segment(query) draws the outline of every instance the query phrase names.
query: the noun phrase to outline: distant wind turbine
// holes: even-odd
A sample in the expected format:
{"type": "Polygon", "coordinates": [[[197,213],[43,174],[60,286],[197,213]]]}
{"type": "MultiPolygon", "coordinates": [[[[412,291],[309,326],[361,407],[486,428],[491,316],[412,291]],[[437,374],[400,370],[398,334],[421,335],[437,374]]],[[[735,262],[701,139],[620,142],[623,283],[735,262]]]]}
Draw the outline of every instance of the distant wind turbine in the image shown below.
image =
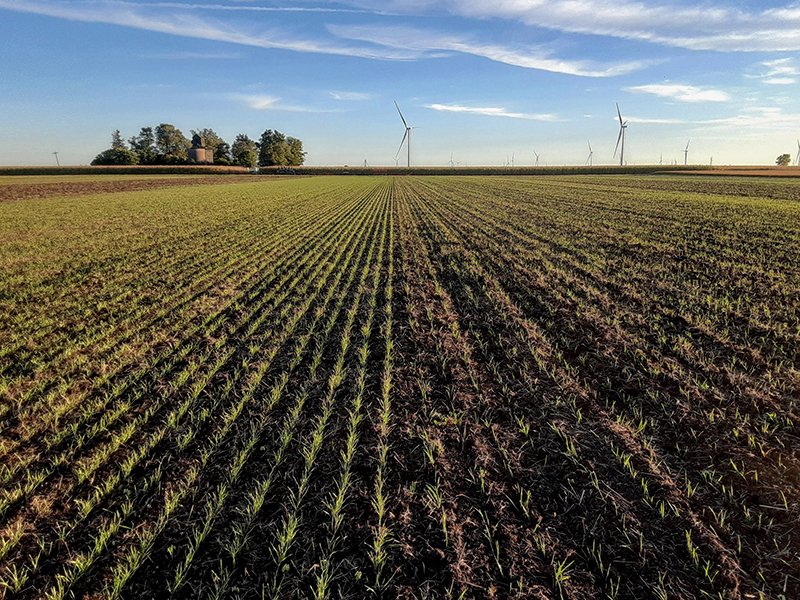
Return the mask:
{"type": "Polygon", "coordinates": [[[624,153],[625,137],[627,126],[627,121],[623,121],[618,103],[616,103],[620,127],[619,135],[615,149],[614,156],[616,156],[617,150],[620,149],[620,166],[624,166],[624,153]]]}
{"type": "Polygon", "coordinates": [[[449,161],[449,163],[451,168],[453,168],[454,164],[453,157],[453,153],[451,153],[450,163],[449,161]]]}
{"type": "Polygon", "coordinates": [[[687,165],[688,165],[688,149],[690,141],[690,139],[687,143],[685,150],[684,149],[685,160],[684,164],[687,165]]]}
{"type": "Polygon", "coordinates": [[[58,152],[56,151],[52,153],[56,156],[55,157],[57,162],[57,166],[61,167],[60,166],[60,163],[58,157],[58,152]]]}
{"type": "Polygon", "coordinates": [[[533,152],[536,158],[535,162],[535,166],[537,167],[539,166],[539,162],[540,154],[538,153],[534,150],[533,152]]]}
{"type": "Polygon", "coordinates": [[[397,152],[396,156],[398,157],[403,145],[407,141],[407,166],[410,167],[411,165],[411,145],[410,143],[411,131],[414,127],[409,126],[403,116],[395,100],[395,105],[403,123],[405,127],[405,132],[402,140],[397,152]]]}
{"type": "Polygon", "coordinates": [[[800,140],[797,141],[798,145],[798,151],[797,156],[795,162],[796,166],[800,166],[800,140]]]}
{"type": "Polygon", "coordinates": [[[589,152],[586,162],[586,165],[591,166],[592,166],[593,160],[593,151],[591,145],[589,141],[587,141],[589,152]]]}

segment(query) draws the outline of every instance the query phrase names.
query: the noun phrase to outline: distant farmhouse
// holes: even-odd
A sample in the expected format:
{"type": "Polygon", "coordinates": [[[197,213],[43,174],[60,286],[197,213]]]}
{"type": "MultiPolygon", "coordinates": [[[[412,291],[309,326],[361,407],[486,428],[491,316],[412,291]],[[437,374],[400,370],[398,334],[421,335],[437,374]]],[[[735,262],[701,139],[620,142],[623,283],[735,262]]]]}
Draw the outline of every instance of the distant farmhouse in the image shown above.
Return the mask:
{"type": "Polygon", "coordinates": [[[204,138],[199,135],[194,135],[192,139],[192,146],[188,151],[188,161],[200,164],[213,164],[214,160],[214,153],[212,149],[206,147],[204,138]]]}

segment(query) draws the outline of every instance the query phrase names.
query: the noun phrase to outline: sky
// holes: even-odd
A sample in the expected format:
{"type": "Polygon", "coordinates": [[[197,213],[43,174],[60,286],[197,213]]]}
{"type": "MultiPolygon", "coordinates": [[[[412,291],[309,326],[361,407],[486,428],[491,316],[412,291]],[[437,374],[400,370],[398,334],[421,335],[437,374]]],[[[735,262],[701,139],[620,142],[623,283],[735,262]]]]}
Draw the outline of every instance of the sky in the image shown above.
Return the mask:
{"type": "Polygon", "coordinates": [[[407,146],[399,147],[405,131],[396,102],[411,130],[411,165],[584,165],[590,154],[594,165],[618,163],[619,111],[627,123],[624,160],[628,164],[774,164],[777,155],[800,151],[800,5],[777,0],[493,0],[344,0],[340,2],[244,0],[130,1],[98,0],[0,0],[0,165],[86,164],[108,147],[115,128],[127,139],[144,127],[170,122],[190,138],[192,129],[211,128],[230,143],[241,132],[256,140],[268,128],[303,140],[307,165],[405,165],[407,146]]]}

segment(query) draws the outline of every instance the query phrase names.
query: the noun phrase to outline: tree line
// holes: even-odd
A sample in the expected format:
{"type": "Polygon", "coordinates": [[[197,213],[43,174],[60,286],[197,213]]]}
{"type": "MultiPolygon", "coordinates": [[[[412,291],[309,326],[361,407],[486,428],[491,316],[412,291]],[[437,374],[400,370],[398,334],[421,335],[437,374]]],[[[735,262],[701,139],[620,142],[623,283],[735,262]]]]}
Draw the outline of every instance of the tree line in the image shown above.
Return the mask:
{"type": "MultiPolygon", "coordinates": [[[[223,165],[234,165],[252,168],[258,166],[301,166],[304,162],[306,153],[303,149],[302,141],[275,130],[267,129],[256,142],[246,134],[238,134],[230,145],[212,129],[204,128],[190,131],[192,136],[198,135],[204,138],[205,147],[212,150],[214,164],[223,165]]],[[[190,164],[188,152],[191,147],[191,141],[185,137],[181,131],[172,124],[163,123],[155,127],[142,127],[139,133],[125,141],[118,129],[112,133],[111,147],[97,155],[91,165],[157,165],[190,164]]]]}

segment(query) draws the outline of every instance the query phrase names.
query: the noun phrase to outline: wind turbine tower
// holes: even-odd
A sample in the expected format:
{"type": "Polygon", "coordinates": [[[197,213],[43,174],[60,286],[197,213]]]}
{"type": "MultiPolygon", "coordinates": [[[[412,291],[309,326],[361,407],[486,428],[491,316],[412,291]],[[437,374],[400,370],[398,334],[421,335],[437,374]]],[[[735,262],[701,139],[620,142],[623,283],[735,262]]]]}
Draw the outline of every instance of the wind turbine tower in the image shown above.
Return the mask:
{"type": "Polygon", "coordinates": [[[591,145],[589,141],[587,141],[589,152],[586,162],[586,165],[591,166],[592,166],[593,162],[593,151],[591,145]]]}
{"type": "Polygon", "coordinates": [[[411,145],[410,141],[411,135],[411,130],[415,127],[410,127],[407,123],[402,114],[395,100],[395,105],[403,123],[405,128],[405,132],[402,140],[397,152],[396,156],[398,156],[402,148],[403,144],[407,142],[407,166],[410,167],[411,165],[411,145]]]}
{"type": "Polygon", "coordinates": [[[615,148],[614,156],[616,156],[617,150],[620,149],[620,166],[624,166],[624,153],[625,137],[627,126],[627,121],[623,121],[619,107],[618,103],[616,103],[617,112],[620,125],[620,129],[616,147],[615,148]]]}
{"type": "Polygon", "coordinates": [[[685,150],[684,149],[685,160],[684,164],[687,165],[688,165],[688,149],[690,141],[690,139],[687,143],[685,150]]]}
{"type": "Polygon", "coordinates": [[[795,164],[796,166],[800,166],[800,140],[797,141],[798,145],[798,152],[796,157],[795,164]]]}
{"type": "Polygon", "coordinates": [[[539,165],[539,160],[540,154],[539,154],[534,150],[533,152],[536,158],[535,161],[535,166],[538,167],[539,165]]]}

